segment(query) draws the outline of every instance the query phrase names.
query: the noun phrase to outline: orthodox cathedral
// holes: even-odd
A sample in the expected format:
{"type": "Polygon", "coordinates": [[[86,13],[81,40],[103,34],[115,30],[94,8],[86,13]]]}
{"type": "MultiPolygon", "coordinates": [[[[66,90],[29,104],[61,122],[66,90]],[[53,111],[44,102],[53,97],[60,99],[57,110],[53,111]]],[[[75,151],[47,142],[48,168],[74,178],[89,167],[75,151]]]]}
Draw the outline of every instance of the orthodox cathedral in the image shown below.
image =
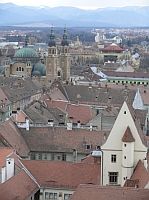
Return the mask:
{"type": "Polygon", "coordinates": [[[3,75],[7,77],[13,76],[18,77],[32,77],[44,80],[45,83],[51,83],[56,79],[60,79],[64,81],[68,81],[70,77],[70,63],[69,46],[66,29],[64,29],[63,37],[62,38],[60,46],[56,44],[55,37],[53,30],[54,29],[51,29],[50,38],[48,45],[48,55],[45,59],[44,65],[41,61],[41,59],[38,54],[34,49],[29,47],[27,43],[27,39],[25,42],[25,46],[21,49],[17,50],[11,62],[7,63],[6,64],[3,71],[3,75]]]}

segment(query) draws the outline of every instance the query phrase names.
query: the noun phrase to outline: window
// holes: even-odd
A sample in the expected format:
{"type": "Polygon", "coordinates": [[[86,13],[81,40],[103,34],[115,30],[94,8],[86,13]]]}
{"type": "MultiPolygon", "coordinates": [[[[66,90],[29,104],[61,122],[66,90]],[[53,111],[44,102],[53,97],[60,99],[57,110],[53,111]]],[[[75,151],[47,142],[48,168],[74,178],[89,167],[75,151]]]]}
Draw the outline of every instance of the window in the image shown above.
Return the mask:
{"type": "Polygon", "coordinates": [[[126,159],[126,156],[124,156],[124,159],[126,159]]]}
{"type": "Polygon", "coordinates": [[[63,153],[62,156],[62,161],[66,161],[66,154],[63,153]]]}
{"type": "Polygon", "coordinates": [[[71,194],[64,194],[64,200],[69,200],[71,196],[71,194]]]}
{"type": "Polygon", "coordinates": [[[39,153],[36,155],[38,156],[37,159],[40,160],[42,159],[42,155],[43,154],[39,153]]]}
{"type": "Polygon", "coordinates": [[[125,147],[128,145],[124,144],[124,148],[125,147]]]}
{"type": "Polygon", "coordinates": [[[109,172],[109,184],[115,185],[118,184],[118,172],[109,172]]]}
{"type": "Polygon", "coordinates": [[[116,155],[111,155],[111,161],[112,163],[116,163],[116,155]]]}
{"type": "Polygon", "coordinates": [[[51,199],[52,200],[57,200],[57,193],[53,193],[45,192],[45,199],[47,200],[51,199]]]}
{"type": "Polygon", "coordinates": [[[57,160],[61,160],[61,156],[57,156],[57,160]]]}
{"type": "Polygon", "coordinates": [[[45,199],[47,200],[51,199],[49,200],[57,200],[57,193],[53,193],[45,192],[45,199]]]}
{"type": "Polygon", "coordinates": [[[44,160],[47,160],[47,153],[44,153],[44,160]]]}
{"type": "Polygon", "coordinates": [[[92,148],[91,145],[87,144],[86,145],[86,150],[88,150],[92,148]]]}
{"type": "Polygon", "coordinates": [[[126,114],[126,111],[124,111],[124,114],[126,114]]]}

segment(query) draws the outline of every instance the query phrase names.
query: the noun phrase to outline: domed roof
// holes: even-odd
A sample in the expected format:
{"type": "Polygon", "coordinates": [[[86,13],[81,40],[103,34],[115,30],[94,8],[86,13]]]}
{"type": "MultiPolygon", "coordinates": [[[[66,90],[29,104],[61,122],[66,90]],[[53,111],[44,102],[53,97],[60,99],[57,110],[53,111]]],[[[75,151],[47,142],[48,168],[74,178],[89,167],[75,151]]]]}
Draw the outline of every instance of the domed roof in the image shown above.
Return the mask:
{"type": "Polygon", "coordinates": [[[37,52],[33,49],[31,48],[25,47],[20,49],[15,53],[14,57],[17,58],[37,58],[38,56],[37,52]]]}
{"type": "Polygon", "coordinates": [[[32,75],[35,76],[46,76],[46,66],[43,64],[39,62],[40,63],[35,64],[32,71],[32,75]]]}

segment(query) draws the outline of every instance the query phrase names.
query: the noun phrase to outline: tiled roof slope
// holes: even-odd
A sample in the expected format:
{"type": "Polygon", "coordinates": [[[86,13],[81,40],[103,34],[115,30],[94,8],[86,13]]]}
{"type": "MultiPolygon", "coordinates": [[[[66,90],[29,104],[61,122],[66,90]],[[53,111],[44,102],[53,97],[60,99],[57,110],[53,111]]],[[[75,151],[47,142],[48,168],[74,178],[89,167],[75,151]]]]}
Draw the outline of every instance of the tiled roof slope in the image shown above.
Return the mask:
{"type": "Polygon", "coordinates": [[[24,129],[19,129],[31,152],[32,151],[47,151],[68,152],[72,152],[74,148],[75,149],[80,153],[88,153],[91,151],[96,149],[96,146],[101,146],[104,136],[103,132],[84,130],[86,129],[77,129],[67,130],[66,128],[58,127],[31,127],[29,131],[27,131],[24,129]],[[92,146],[89,150],[85,149],[87,144],[92,146]]]}
{"type": "Polygon", "coordinates": [[[38,161],[22,160],[23,165],[24,165],[35,178],[41,187],[49,187],[70,188],[72,189],[77,187],[80,184],[99,184],[100,182],[100,165],[98,164],[75,163],[66,162],[52,161],[38,161]]]}
{"type": "Polygon", "coordinates": [[[122,141],[125,142],[134,142],[135,140],[129,127],[128,126],[122,138],[122,141]]]}
{"type": "Polygon", "coordinates": [[[9,78],[4,77],[0,77],[0,86],[2,90],[9,100],[9,101],[14,102],[15,102],[28,97],[38,93],[40,92],[40,88],[39,88],[35,85],[31,79],[22,79],[14,77],[7,77],[9,78]]]}
{"type": "Polygon", "coordinates": [[[28,200],[31,195],[37,191],[38,191],[39,188],[35,182],[29,177],[24,170],[21,170],[19,173],[0,185],[0,199],[5,200],[28,200]]]}
{"type": "Polygon", "coordinates": [[[80,185],[74,194],[72,195],[71,200],[148,200],[149,198],[149,190],[147,189],[138,189],[114,187],[104,187],[88,185],[80,185]]]}
{"type": "Polygon", "coordinates": [[[4,166],[5,166],[6,157],[10,155],[10,154],[14,152],[13,149],[6,147],[0,147],[0,168],[4,166]]]}
{"type": "Polygon", "coordinates": [[[90,87],[81,85],[64,85],[64,87],[66,91],[68,97],[71,102],[77,102],[95,104],[106,106],[105,105],[121,106],[126,99],[128,99],[131,105],[134,99],[135,93],[135,91],[131,90],[115,88],[105,87],[93,87],[95,86],[90,87]]]}
{"type": "Polygon", "coordinates": [[[134,172],[129,180],[126,181],[124,186],[129,187],[133,187],[146,188],[144,187],[148,184],[146,183],[149,183],[149,171],[147,171],[147,170],[144,166],[144,165],[141,160],[137,163],[137,164],[135,168],[134,172]]]}
{"type": "Polygon", "coordinates": [[[72,104],[67,101],[48,100],[47,99],[46,103],[49,109],[50,108],[56,108],[56,107],[67,113],[68,113],[68,117],[70,118],[71,117],[73,123],[77,123],[79,120],[81,124],[85,124],[91,120],[92,118],[92,112],[90,106],[86,105],[78,104],[72,104]]]}
{"type": "Polygon", "coordinates": [[[19,132],[19,130],[15,124],[10,120],[6,121],[0,125],[0,137],[3,141],[2,142],[6,143],[11,147],[16,150],[17,153],[22,157],[26,157],[28,155],[29,151],[29,150],[23,138],[19,132]]]}

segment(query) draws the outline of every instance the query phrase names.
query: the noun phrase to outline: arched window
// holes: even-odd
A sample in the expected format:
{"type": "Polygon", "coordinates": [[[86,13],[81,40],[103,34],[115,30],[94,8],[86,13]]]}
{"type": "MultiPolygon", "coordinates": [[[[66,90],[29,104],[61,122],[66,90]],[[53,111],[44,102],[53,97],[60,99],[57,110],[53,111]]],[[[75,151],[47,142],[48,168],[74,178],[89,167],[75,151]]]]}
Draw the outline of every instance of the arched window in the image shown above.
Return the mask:
{"type": "Polygon", "coordinates": [[[18,70],[18,66],[16,70],[17,72],[18,70]]]}
{"type": "Polygon", "coordinates": [[[24,71],[24,68],[22,68],[22,71],[24,71]]]}
{"type": "Polygon", "coordinates": [[[21,67],[19,67],[19,71],[21,71],[21,67]]]}

